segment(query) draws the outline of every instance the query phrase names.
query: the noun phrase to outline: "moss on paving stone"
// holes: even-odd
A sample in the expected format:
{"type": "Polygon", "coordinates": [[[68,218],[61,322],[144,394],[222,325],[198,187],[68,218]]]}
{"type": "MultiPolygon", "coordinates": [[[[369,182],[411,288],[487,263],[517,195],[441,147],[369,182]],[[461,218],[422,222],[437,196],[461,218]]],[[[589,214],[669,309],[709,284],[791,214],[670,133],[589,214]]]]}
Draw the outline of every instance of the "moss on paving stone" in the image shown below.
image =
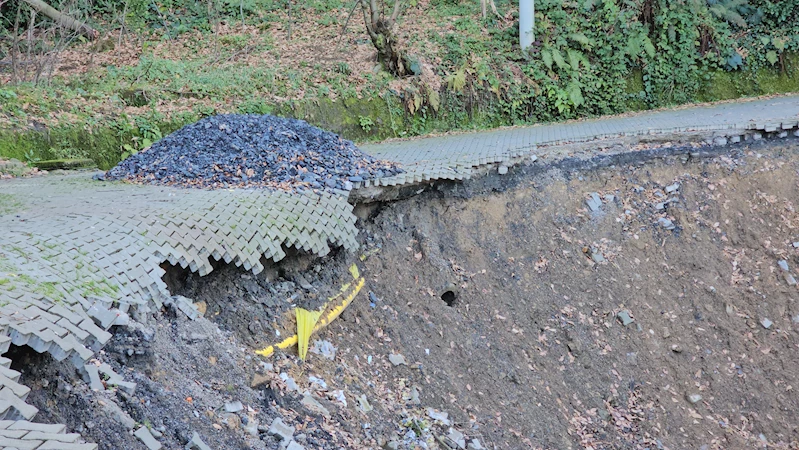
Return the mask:
{"type": "Polygon", "coordinates": [[[0,215],[5,214],[9,214],[17,211],[22,208],[22,203],[14,195],[9,194],[0,193],[0,215]]]}
{"type": "Polygon", "coordinates": [[[81,296],[87,298],[90,296],[95,296],[99,297],[103,295],[115,296],[119,291],[119,287],[106,280],[99,281],[89,280],[78,286],[81,296]]]}
{"type": "Polygon", "coordinates": [[[18,274],[15,279],[28,286],[28,291],[40,294],[52,300],[63,300],[65,295],[55,287],[59,284],[55,282],[41,282],[25,274],[18,274]]]}
{"type": "MultiPolygon", "coordinates": [[[[387,94],[381,97],[340,99],[336,101],[325,98],[288,102],[280,105],[258,104],[244,104],[239,106],[240,112],[278,115],[306,120],[311,124],[357,142],[372,141],[446,131],[484,129],[507,125],[520,125],[505,113],[499,100],[492,94],[474,93],[475,99],[466,102],[456,94],[443,93],[440,108],[437,112],[423,108],[415,114],[409,114],[395,94],[387,94]]],[[[122,132],[111,124],[87,129],[84,123],[54,127],[46,130],[0,130],[0,156],[25,160],[43,160],[87,158],[93,160],[100,169],[106,170],[117,164],[126,152],[124,146],[131,143],[135,132],[122,132]]],[[[717,71],[711,74],[696,100],[706,102],[769,94],[799,92],[799,54],[786,56],[785,73],[776,68],[753,71],[717,71]]],[[[633,111],[646,110],[647,106],[643,92],[644,85],[641,71],[634,70],[627,79],[627,109],[633,111]]],[[[190,114],[166,121],[150,122],[164,136],[200,118],[190,114]]]]}

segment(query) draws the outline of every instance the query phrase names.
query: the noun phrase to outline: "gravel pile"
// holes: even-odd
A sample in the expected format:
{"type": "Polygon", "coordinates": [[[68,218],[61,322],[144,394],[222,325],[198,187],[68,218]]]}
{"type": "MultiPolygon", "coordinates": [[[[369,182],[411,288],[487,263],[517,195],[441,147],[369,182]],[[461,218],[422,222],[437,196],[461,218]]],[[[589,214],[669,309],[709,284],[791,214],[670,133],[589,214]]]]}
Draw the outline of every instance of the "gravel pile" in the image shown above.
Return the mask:
{"type": "Polygon", "coordinates": [[[352,142],[300,120],[281,118],[269,115],[247,115],[229,114],[209,117],[182,128],[159,141],[146,150],[128,158],[107,172],[105,178],[112,180],[126,180],[139,183],[209,188],[252,187],[266,187],[287,190],[301,188],[350,190],[354,182],[394,175],[401,172],[396,163],[378,160],[359,150],[352,142]]]}

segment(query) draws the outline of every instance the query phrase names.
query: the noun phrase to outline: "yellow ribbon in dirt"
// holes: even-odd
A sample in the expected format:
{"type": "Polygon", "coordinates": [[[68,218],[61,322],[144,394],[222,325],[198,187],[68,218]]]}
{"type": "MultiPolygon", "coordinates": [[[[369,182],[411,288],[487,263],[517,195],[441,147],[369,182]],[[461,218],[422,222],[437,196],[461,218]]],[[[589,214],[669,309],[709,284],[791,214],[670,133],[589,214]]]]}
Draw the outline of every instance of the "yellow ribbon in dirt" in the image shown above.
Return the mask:
{"type": "Polygon", "coordinates": [[[255,352],[256,354],[267,357],[273,354],[276,349],[286,349],[298,343],[298,352],[301,359],[305,360],[311,334],[320,330],[334,320],[345,310],[358,294],[365,284],[365,279],[361,276],[357,267],[354,263],[349,269],[355,284],[347,283],[343,285],[338,295],[330,298],[321,311],[310,311],[300,308],[295,309],[298,333],[276,344],[255,352]],[[351,288],[353,289],[338,303],[323,315],[330,305],[351,288]]]}
{"type": "Polygon", "coordinates": [[[312,332],[322,313],[322,311],[309,311],[302,308],[295,308],[297,324],[298,348],[299,356],[301,360],[305,360],[307,353],[310,337],[312,332]]]}

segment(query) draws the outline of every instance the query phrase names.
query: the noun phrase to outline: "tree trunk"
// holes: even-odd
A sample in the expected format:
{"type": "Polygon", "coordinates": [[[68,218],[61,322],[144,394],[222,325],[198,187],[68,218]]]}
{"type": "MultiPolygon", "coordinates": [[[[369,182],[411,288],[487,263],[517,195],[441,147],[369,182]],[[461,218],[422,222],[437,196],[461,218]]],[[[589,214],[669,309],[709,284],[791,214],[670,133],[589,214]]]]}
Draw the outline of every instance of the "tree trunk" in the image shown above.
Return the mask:
{"type": "Polygon", "coordinates": [[[501,17],[499,14],[494,0],[480,0],[482,17],[484,20],[487,16],[487,6],[489,6],[493,14],[499,18],[501,17]]]}
{"type": "Polygon", "coordinates": [[[395,36],[393,30],[394,25],[401,11],[403,0],[396,0],[393,12],[389,18],[383,17],[377,4],[377,0],[359,0],[361,5],[367,30],[372,42],[378,53],[378,61],[383,64],[386,69],[395,76],[402,77],[410,74],[410,65],[406,55],[398,48],[398,44],[395,36]]]}
{"type": "Polygon", "coordinates": [[[35,10],[47,16],[60,25],[64,27],[83,34],[89,38],[94,39],[98,37],[99,33],[87,24],[76,19],[68,15],[62,13],[41,0],[22,0],[35,10]]]}
{"type": "Polygon", "coordinates": [[[375,30],[376,36],[371,39],[378,52],[378,61],[384,65],[387,71],[399,77],[405,76],[410,71],[404,53],[397,48],[397,43],[392,30],[385,28],[384,24],[379,23],[375,30]]]}

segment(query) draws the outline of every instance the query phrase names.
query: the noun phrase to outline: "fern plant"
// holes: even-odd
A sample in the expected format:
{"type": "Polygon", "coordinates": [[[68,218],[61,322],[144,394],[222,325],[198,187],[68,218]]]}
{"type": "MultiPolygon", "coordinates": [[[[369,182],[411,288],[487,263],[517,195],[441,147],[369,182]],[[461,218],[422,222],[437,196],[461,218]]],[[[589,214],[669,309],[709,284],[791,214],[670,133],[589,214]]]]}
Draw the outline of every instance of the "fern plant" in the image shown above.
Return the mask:
{"type": "Polygon", "coordinates": [[[691,0],[695,9],[707,8],[708,12],[717,19],[725,21],[743,28],[747,26],[747,22],[740,13],[740,9],[747,6],[749,0],[691,0]]]}

